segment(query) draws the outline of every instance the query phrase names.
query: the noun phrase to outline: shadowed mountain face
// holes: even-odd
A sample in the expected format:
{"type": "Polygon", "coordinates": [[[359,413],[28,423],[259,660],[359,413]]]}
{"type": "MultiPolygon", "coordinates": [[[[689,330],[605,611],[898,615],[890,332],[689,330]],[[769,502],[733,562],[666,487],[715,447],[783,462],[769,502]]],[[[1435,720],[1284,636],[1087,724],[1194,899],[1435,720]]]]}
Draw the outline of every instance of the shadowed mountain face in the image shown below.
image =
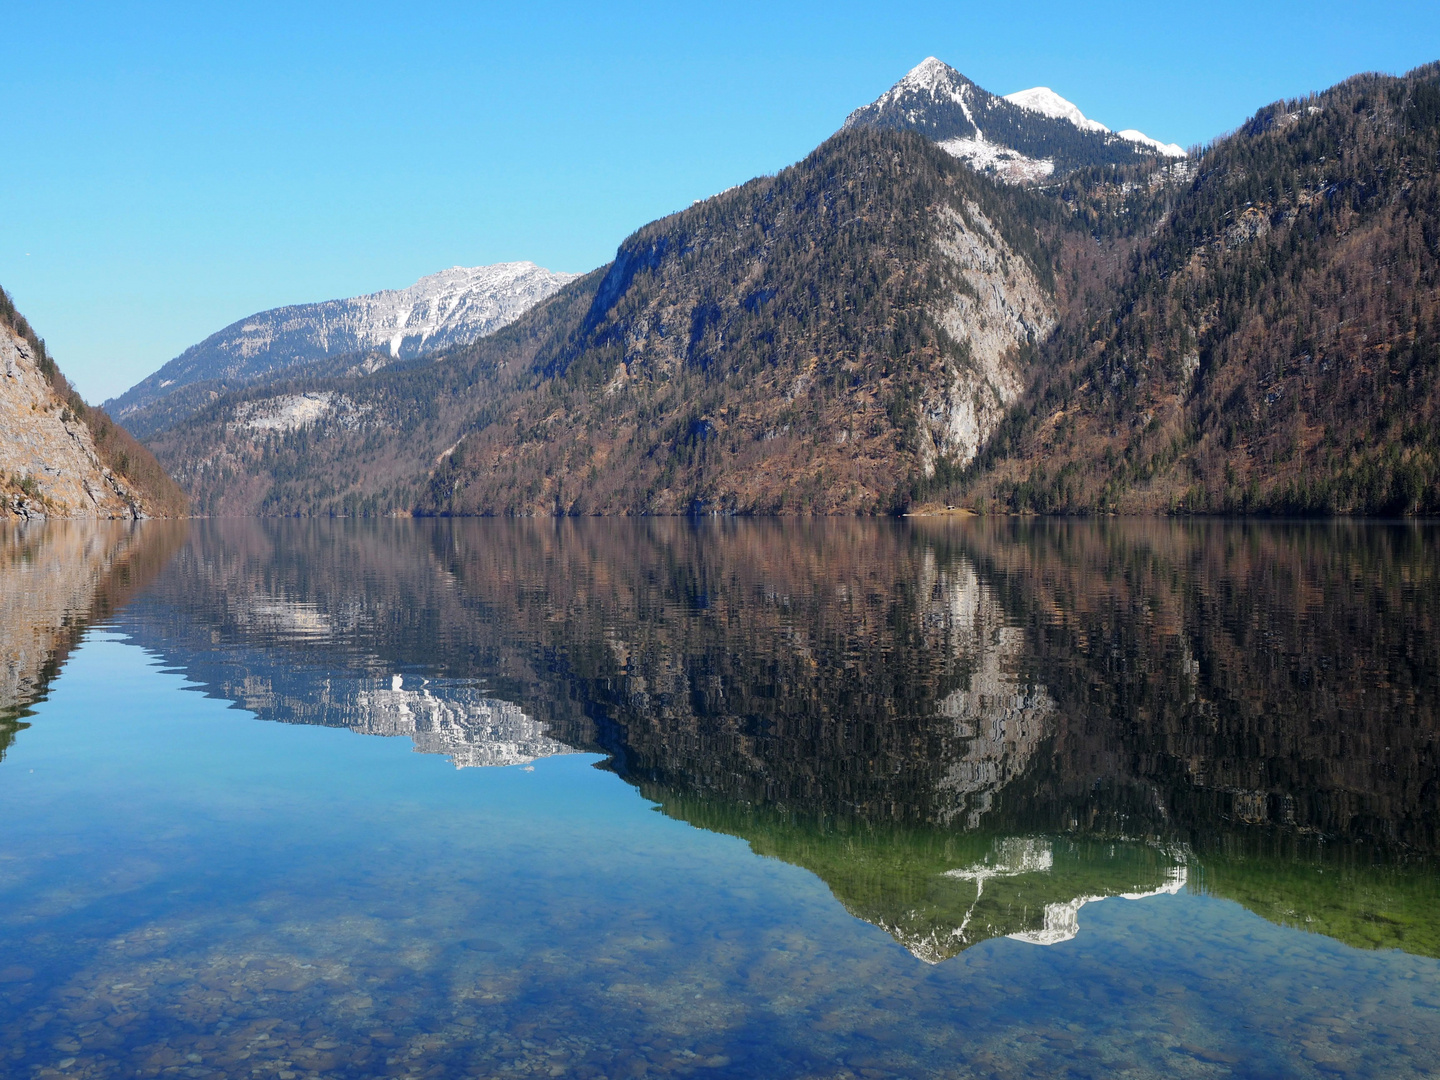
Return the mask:
{"type": "Polygon", "coordinates": [[[161,581],[122,613],[121,627],[205,687],[264,718],[400,735],[461,765],[513,764],[572,749],[588,751],[671,815],[817,873],[845,907],[933,962],[997,934],[1046,945],[1075,935],[1089,900],[1199,889],[1234,898],[1266,917],[1362,944],[1440,955],[1435,859],[1440,841],[1440,659],[1434,530],[1420,527],[1174,525],[616,522],[202,523],[161,581]]]}

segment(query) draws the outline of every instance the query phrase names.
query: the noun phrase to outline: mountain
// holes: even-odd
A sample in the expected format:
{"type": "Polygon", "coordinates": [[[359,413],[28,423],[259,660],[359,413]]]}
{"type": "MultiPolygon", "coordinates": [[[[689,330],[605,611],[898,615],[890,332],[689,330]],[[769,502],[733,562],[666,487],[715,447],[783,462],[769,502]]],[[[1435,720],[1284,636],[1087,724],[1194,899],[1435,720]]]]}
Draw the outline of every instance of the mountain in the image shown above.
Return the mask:
{"type": "Polygon", "coordinates": [[[928,475],[940,459],[969,461],[1030,380],[1025,357],[1057,324],[1062,293],[1053,275],[1060,235],[1075,232],[1074,216],[1053,199],[997,185],[914,133],[855,126],[839,133],[802,162],[651,224],[625,240],[611,265],[571,284],[508,328],[436,362],[262,387],[225,396],[151,440],[209,513],[683,513],[698,507],[740,512],[876,512],[893,508],[913,475],[928,475]]]}
{"type": "Polygon", "coordinates": [[[844,127],[865,126],[917,131],[976,168],[1011,182],[1032,182],[1087,166],[1132,164],[1158,155],[1185,156],[1181,148],[1162,145],[1136,132],[1113,134],[1103,125],[1085,118],[1078,108],[1044,86],[1003,97],[988,92],[951,67],[933,57],[924,60],[874,102],[849,114],[844,127]]]}
{"type": "MultiPolygon", "coordinates": [[[[147,434],[155,428],[150,415],[158,401],[190,386],[203,393],[190,395],[189,411],[221,390],[245,384],[284,369],[331,357],[372,352],[363,362],[372,369],[387,362],[469,343],[501,328],[578,276],[550,271],[527,261],[472,268],[457,267],[422,278],[407,289],[383,291],[358,297],[270,309],[235,322],[188,349],[152,375],[104,405],[133,431],[147,434]]],[[[158,414],[172,420],[171,412],[158,414]]]]}
{"type": "MultiPolygon", "coordinates": [[[[1364,75],[1302,100],[1274,103],[1194,157],[1178,159],[986,93],[935,63],[858,114],[805,160],[643,227],[622,243],[612,263],[570,283],[502,331],[434,359],[393,360],[376,371],[352,356],[283,372],[214,398],[149,441],[207,514],[525,514],[870,513],[966,506],[983,511],[1089,513],[1428,513],[1440,508],[1440,66],[1397,77],[1364,75]],[[1074,167],[1047,185],[1014,185],[945,151],[955,138],[1074,167]]],[[[1027,101],[1064,112],[1054,99],[1032,94],[1027,101]]]]}
{"type": "Polygon", "coordinates": [[[1003,96],[1005,100],[1031,111],[1049,117],[1068,121],[1079,129],[1101,133],[1108,133],[1109,129],[1099,122],[1086,118],[1076,105],[1060,96],[1048,87],[1037,87],[1003,96]]]}
{"type": "MultiPolygon", "coordinates": [[[[1005,95],[1005,99],[1026,109],[1054,118],[1066,120],[1082,130],[1104,133],[1108,133],[1109,129],[1099,122],[1086,118],[1077,106],[1047,87],[1038,87],[1005,95]]],[[[1134,128],[1114,133],[1120,138],[1149,147],[1168,157],[1185,157],[1187,152],[1176,143],[1167,144],[1152,138],[1134,128]]]]}
{"type": "Polygon", "coordinates": [[[67,517],[137,518],[182,516],[186,511],[186,497],[148,451],[100,409],[87,406],[62,375],[41,340],[15,308],[9,296],[0,289],[0,518],[67,517]]]}
{"type": "Polygon", "coordinates": [[[1164,208],[1154,233],[1137,249],[1115,292],[1093,305],[1074,308],[1048,345],[1035,382],[976,463],[928,496],[933,501],[1046,512],[1433,513],[1440,508],[1440,65],[1431,64],[1400,78],[1366,74],[1304,99],[1275,103],[1205,151],[1190,184],[1158,193],[1164,208]]]}

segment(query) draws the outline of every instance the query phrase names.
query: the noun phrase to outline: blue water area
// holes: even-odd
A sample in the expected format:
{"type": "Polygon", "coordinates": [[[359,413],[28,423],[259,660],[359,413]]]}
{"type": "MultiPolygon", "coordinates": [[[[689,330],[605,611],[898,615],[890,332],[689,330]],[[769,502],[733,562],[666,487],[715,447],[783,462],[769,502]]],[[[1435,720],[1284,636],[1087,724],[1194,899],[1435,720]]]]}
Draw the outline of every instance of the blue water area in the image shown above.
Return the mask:
{"type": "MultiPolygon", "coordinates": [[[[271,583],[265,597],[229,583],[202,591],[194,566],[223,565],[245,545],[226,536],[189,537],[189,548],[82,631],[27,708],[0,765],[0,1075],[19,1077],[496,1077],[1431,1076],[1440,1070],[1440,965],[1432,945],[1434,877],[1424,851],[1286,824],[1334,811],[1318,784],[1282,813],[1283,792],[1226,794],[1225,812],[1211,814],[1204,784],[1152,790],[1190,820],[1167,834],[1126,808],[1128,828],[1081,824],[1080,798],[1100,822],[1120,781],[1094,760],[1068,803],[1062,744],[1076,709],[1046,647],[1026,635],[1023,608],[1002,609],[968,655],[950,639],[922,666],[942,682],[915,717],[941,717],[958,743],[924,743],[907,727],[914,767],[943,758],[948,779],[871,794],[883,748],[833,759],[791,746],[792,769],[743,770],[801,718],[783,709],[728,705],[748,717],[711,747],[699,690],[723,665],[692,633],[725,606],[722,587],[673,607],[635,598],[636,623],[604,607],[592,567],[581,591],[601,615],[594,663],[619,666],[587,682],[584,640],[549,640],[502,617],[504,605],[463,574],[441,588],[476,598],[473,634],[450,629],[414,653],[355,612],[398,587],[350,577],[351,591],[271,583]],[[692,630],[646,647],[643,625],[678,622],[692,630]],[[965,812],[907,815],[941,790],[965,812]],[[672,725],[647,736],[641,719],[660,697],[672,725]],[[663,692],[664,670],[688,666],[687,693],[663,692]],[[261,613],[249,622],[194,621],[221,609],[261,613]],[[986,649],[1009,640],[1021,651],[987,667],[986,649]],[[817,815],[792,793],[811,784],[817,815]]],[[[775,651],[805,620],[787,615],[767,640],[752,626],[741,635],[760,657],[750,684],[795,687],[775,651]]],[[[837,671],[863,664],[870,647],[839,619],[837,671]]],[[[1358,831],[1394,791],[1346,788],[1358,831]]],[[[1414,804],[1385,803],[1420,836],[1435,809],[1423,792],[1414,804]]],[[[423,565],[437,548],[422,532],[398,541],[423,565]]],[[[949,612],[987,580],[977,570],[945,600],[949,612]]],[[[572,584],[546,592],[546,620],[566,610],[572,584]]],[[[765,592],[744,586],[745,605],[765,607],[765,592]]],[[[1421,722],[1416,745],[1428,754],[1434,731],[1421,722]]]]}

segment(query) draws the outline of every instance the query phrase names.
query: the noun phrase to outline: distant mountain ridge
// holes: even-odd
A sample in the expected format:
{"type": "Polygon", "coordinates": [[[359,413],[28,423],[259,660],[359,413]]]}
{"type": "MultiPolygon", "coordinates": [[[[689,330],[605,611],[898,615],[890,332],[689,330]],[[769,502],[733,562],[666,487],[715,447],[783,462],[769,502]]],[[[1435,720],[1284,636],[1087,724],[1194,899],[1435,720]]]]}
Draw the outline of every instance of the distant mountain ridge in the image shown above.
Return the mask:
{"type": "Polygon", "coordinates": [[[224,380],[230,385],[241,385],[278,370],[341,355],[372,352],[371,369],[384,363],[383,356],[398,359],[472,342],[503,327],[578,276],[546,269],[526,260],[471,268],[457,266],[423,278],[405,289],[386,290],[357,297],[283,307],[260,312],[236,322],[196,344],[131,389],[106,403],[106,408],[128,425],[144,409],[181,388],[199,382],[224,380]]]}
{"type": "Polygon", "coordinates": [[[1173,144],[1163,144],[1135,130],[1116,133],[1083,115],[1078,107],[1044,86],[1001,97],[988,92],[952,67],[929,56],[871,104],[851,112],[843,127],[861,125],[917,131],[975,168],[1011,182],[1031,182],[1086,166],[1132,164],[1159,156],[1184,157],[1186,151],[1173,144]]]}

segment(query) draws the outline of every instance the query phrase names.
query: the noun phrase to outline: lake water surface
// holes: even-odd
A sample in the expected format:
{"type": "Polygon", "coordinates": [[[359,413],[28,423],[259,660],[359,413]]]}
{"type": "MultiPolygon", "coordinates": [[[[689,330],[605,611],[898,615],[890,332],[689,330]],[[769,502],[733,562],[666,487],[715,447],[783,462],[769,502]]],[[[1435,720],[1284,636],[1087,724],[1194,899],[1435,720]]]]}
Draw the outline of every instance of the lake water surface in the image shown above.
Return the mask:
{"type": "Polygon", "coordinates": [[[1440,1057],[1440,529],[1422,524],[994,521],[644,521],[56,523],[0,531],[0,1077],[1189,1077],[1436,1076],[1440,1057]]]}

